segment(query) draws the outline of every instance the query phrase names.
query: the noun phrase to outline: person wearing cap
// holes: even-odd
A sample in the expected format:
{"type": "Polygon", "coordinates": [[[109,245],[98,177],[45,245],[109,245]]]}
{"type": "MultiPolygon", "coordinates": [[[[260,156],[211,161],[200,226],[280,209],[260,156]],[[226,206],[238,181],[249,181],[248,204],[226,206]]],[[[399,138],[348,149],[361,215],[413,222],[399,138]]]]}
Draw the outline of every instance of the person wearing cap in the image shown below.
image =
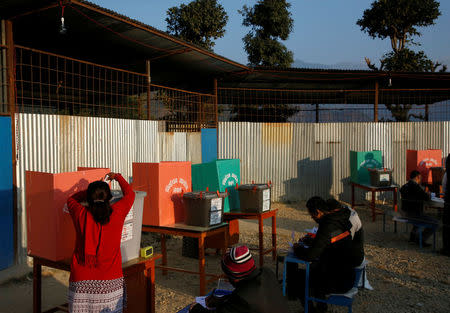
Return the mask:
{"type": "MultiPolygon", "coordinates": [[[[218,298],[214,296],[214,292],[205,300],[208,307],[216,309],[216,312],[223,313],[271,313],[276,312],[281,313],[288,312],[287,301],[283,296],[280,286],[273,271],[264,267],[256,268],[254,260],[247,246],[238,246],[228,250],[222,259],[221,263],[222,269],[228,278],[230,282],[235,288],[230,295],[218,298]]],[[[211,311],[198,304],[193,304],[188,312],[209,312],[211,311]]]]}
{"type": "MultiPolygon", "coordinates": [[[[297,258],[311,262],[309,279],[310,293],[313,297],[324,298],[327,294],[336,293],[346,293],[352,288],[355,278],[354,268],[360,265],[364,259],[364,244],[362,223],[357,213],[334,199],[325,200],[317,196],[309,199],[306,204],[309,214],[318,224],[316,235],[311,235],[308,239],[294,245],[294,252],[297,258]]],[[[298,268],[297,264],[288,263],[287,283],[289,297],[299,298],[304,306],[304,294],[306,270],[298,268]]],[[[319,303],[316,307],[312,307],[312,311],[326,311],[326,305],[319,303]]]]}

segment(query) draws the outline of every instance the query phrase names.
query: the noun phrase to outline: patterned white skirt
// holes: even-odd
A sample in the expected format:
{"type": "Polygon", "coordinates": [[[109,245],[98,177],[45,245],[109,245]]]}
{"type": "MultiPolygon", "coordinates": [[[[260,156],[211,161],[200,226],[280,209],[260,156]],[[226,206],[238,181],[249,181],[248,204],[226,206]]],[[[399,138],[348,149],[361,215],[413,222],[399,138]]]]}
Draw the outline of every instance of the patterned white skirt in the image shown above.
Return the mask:
{"type": "Polygon", "coordinates": [[[123,309],[126,305],[126,293],[124,279],[124,277],[112,280],[88,280],[69,283],[69,294],[68,298],[69,306],[69,312],[74,313],[98,313],[102,312],[115,313],[122,313],[123,309]]]}

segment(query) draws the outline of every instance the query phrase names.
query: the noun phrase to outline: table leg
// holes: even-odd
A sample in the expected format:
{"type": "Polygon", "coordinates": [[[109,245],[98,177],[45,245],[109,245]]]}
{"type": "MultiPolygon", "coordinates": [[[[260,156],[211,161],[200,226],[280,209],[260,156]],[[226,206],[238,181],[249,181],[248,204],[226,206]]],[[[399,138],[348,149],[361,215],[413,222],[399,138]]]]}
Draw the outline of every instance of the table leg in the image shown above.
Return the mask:
{"type": "Polygon", "coordinates": [[[277,250],[277,241],[276,224],[276,217],[275,213],[272,217],[272,248],[273,248],[272,252],[272,256],[274,261],[276,260],[277,250]]]}
{"type": "Polygon", "coordinates": [[[155,311],[155,274],[154,261],[152,261],[152,263],[150,267],[145,270],[145,275],[147,283],[147,293],[150,293],[150,299],[147,299],[147,303],[146,310],[147,313],[154,313],[155,311]]]}
{"type": "Polygon", "coordinates": [[[260,267],[262,267],[264,262],[264,251],[263,232],[263,221],[261,213],[260,215],[258,215],[259,236],[259,255],[260,267]]]}
{"type": "MultiPolygon", "coordinates": [[[[161,240],[162,260],[162,264],[163,266],[167,266],[167,256],[166,243],[166,239],[165,234],[161,234],[160,236],[161,240]]],[[[163,275],[167,275],[167,270],[163,269],[162,272],[163,275]]]]}
{"type": "Polygon", "coordinates": [[[222,250],[222,256],[224,256],[225,255],[229,245],[229,240],[228,242],[229,236],[229,223],[228,225],[225,229],[224,234],[224,246],[222,250]]]}
{"type": "Polygon", "coordinates": [[[39,264],[37,260],[33,258],[33,313],[41,313],[41,276],[41,268],[42,268],[41,264],[39,264]]]}
{"type": "Polygon", "coordinates": [[[352,183],[351,186],[351,206],[353,210],[355,206],[355,187],[352,183]]]}
{"type": "Polygon", "coordinates": [[[198,247],[199,251],[198,256],[199,254],[199,263],[200,283],[200,294],[201,296],[205,295],[205,267],[205,251],[204,246],[205,234],[202,233],[200,237],[198,239],[198,247]]]}
{"type": "MultiPolygon", "coordinates": [[[[397,212],[398,210],[398,202],[397,198],[398,194],[398,189],[396,188],[394,188],[393,193],[394,193],[393,197],[393,201],[394,211],[397,212]]],[[[394,232],[397,233],[397,223],[398,222],[394,221],[394,232]]]]}
{"type": "Polygon", "coordinates": [[[371,194],[372,194],[371,202],[372,216],[372,221],[374,222],[376,218],[375,205],[375,191],[372,190],[371,194]]]}
{"type": "Polygon", "coordinates": [[[398,192],[397,188],[394,188],[393,193],[394,193],[393,196],[393,200],[394,210],[396,213],[398,209],[398,205],[397,201],[398,203],[397,196],[398,192]]]}

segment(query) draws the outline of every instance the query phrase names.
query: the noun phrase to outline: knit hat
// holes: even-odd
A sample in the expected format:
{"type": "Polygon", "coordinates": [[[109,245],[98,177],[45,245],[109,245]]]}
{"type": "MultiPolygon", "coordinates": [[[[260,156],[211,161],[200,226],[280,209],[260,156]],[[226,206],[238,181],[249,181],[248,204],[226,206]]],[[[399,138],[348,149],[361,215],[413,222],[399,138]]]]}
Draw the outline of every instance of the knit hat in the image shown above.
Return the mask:
{"type": "Polygon", "coordinates": [[[256,269],[254,260],[247,246],[238,246],[230,249],[224,256],[221,263],[223,271],[226,275],[232,279],[236,280],[240,280],[245,278],[248,276],[256,269]]]}

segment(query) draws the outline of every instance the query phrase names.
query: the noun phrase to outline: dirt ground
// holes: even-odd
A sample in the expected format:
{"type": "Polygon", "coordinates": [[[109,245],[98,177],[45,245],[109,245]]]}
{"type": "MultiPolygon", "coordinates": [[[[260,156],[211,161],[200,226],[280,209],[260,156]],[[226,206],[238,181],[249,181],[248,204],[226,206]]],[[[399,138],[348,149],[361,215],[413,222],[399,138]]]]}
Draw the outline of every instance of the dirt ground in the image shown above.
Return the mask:
{"type": "MultiPolygon", "coordinates": [[[[364,208],[358,208],[365,230],[365,246],[366,258],[369,262],[367,270],[368,279],[375,290],[363,290],[358,293],[353,304],[353,312],[394,312],[398,313],[407,312],[450,312],[450,258],[433,253],[430,247],[420,250],[416,245],[408,243],[409,234],[404,232],[404,225],[399,225],[399,232],[394,234],[392,221],[387,222],[386,233],[382,229],[382,217],[378,215],[376,223],[371,221],[370,210],[364,208]]],[[[190,303],[197,294],[199,287],[198,278],[194,275],[172,272],[165,276],[156,271],[156,313],[175,312],[190,303]]],[[[277,219],[277,241],[279,249],[287,249],[292,230],[296,231],[296,237],[302,236],[304,230],[313,227],[314,223],[307,214],[304,208],[304,203],[288,204],[274,204],[273,207],[279,208],[277,219]]],[[[0,286],[0,313],[28,313],[32,311],[32,285],[31,274],[20,279],[8,282],[0,286]]],[[[67,297],[68,273],[45,269],[43,280],[43,310],[64,303],[67,297]]],[[[181,256],[182,237],[174,237],[168,241],[168,257],[169,265],[194,270],[198,268],[197,260],[181,256]]],[[[240,243],[245,244],[252,248],[257,248],[258,238],[256,221],[240,221],[240,243]]],[[[219,256],[212,254],[206,257],[207,272],[220,273],[219,256]]],[[[143,244],[153,244],[156,252],[160,252],[160,244],[150,235],[143,235],[143,244]]],[[[270,223],[268,219],[265,224],[265,246],[271,243],[270,223]]],[[[291,312],[304,312],[298,301],[289,301],[291,312]]],[[[265,257],[265,265],[275,270],[275,263],[269,255],[265,257]]],[[[344,308],[332,307],[330,312],[346,312],[344,308]]],[[[437,235],[437,247],[441,247],[441,231],[437,235]]],[[[256,251],[251,251],[257,260],[258,256],[256,251]]],[[[207,288],[214,288],[213,283],[207,288]]]]}

